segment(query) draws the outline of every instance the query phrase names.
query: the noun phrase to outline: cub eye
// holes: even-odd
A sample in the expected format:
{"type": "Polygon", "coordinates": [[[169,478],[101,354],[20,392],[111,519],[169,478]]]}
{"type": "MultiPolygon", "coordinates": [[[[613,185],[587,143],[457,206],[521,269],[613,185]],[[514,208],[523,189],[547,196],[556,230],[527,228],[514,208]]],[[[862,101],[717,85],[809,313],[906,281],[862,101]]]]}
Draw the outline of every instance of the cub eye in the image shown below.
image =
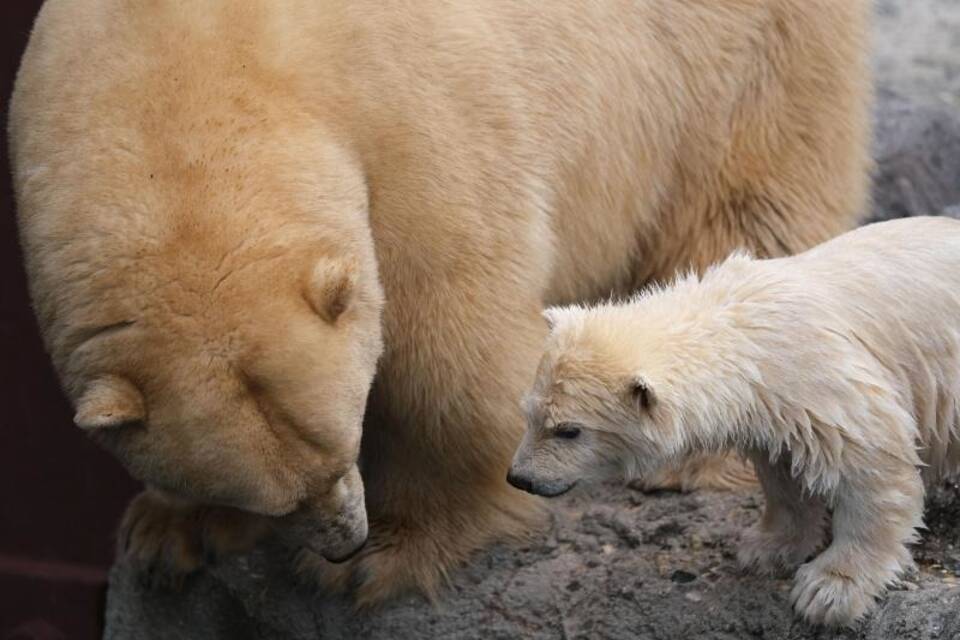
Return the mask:
{"type": "Polygon", "coordinates": [[[562,423],[555,426],[554,433],[555,437],[566,439],[575,439],[581,434],[581,428],[572,423],[562,423]]]}

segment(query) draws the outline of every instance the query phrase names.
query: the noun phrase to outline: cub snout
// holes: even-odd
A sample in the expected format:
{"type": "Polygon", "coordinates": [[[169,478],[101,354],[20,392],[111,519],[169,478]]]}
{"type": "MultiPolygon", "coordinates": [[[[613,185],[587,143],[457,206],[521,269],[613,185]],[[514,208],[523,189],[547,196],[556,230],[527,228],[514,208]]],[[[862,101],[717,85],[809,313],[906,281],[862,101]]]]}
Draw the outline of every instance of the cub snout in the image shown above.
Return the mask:
{"type": "Polygon", "coordinates": [[[511,486],[529,493],[536,493],[532,479],[528,477],[516,472],[511,469],[507,475],[507,481],[511,486]]]}
{"type": "Polygon", "coordinates": [[[511,486],[532,494],[544,497],[556,497],[566,493],[576,485],[576,482],[550,481],[545,481],[512,469],[507,473],[507,481],[511,486]]]}

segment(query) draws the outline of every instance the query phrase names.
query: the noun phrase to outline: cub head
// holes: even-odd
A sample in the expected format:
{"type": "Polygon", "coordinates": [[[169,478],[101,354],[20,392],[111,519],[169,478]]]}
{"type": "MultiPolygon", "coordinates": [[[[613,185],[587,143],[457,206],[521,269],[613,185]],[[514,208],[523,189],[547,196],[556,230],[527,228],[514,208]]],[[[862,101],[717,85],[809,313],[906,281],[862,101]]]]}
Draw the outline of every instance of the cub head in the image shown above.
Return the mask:
{"type": "Polygon", "coordinates": [[[629,477],[651,472],[679,453],[683,446],[682,432],[673,408],[674,394],[669,378],[663,375],[655,349],[644,367],[643,349],[610,313],[617,311],[611,307],[604,311],[578,308],[551,309],[544,313],[552,330],[532,388],[522,401],[528,427],[513,460],[507,479],[513,486],[532,493],[550,497],[565,493],[579,482],[629,477]]]}

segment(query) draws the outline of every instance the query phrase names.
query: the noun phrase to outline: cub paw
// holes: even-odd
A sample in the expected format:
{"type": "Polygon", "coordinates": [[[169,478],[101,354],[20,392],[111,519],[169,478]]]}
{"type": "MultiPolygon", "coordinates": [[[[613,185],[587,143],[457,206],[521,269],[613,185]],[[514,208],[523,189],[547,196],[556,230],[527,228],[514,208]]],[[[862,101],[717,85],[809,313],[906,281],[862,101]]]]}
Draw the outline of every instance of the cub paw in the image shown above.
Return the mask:
{"type": "Polygon", "coordinates": [[[877,594],[871,593],[855,575],[826,563],[815,561],[804,565],[798,570],[795,584],[791,592],[791,601],[796,612],[809,623],[831,626],[851,626],[866,614],[874,605],[877,594]]]}

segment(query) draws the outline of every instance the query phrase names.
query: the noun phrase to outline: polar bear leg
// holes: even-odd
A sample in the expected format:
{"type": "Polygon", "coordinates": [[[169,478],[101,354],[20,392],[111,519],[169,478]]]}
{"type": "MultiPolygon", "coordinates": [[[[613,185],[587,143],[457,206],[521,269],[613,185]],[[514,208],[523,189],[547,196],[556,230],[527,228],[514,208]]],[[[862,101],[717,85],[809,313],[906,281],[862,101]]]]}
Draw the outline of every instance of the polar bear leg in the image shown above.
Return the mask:
{"type": "Polygon", "coordinates": [[[833,542],[822,554],[799,569],[791,596],[796,611],[811,623],[831,625],[849,625],[867,613],[889,584],[913,564],[907,544],[915,538],[915,529],[922,524],[923,504],[923,486],[919,472],[911,464],[888,457],[873,462],[851,477],[843,478],[838,488],[833,516],[833,542]]]}
{"type": "Polygon", "coordinates": [[[772,463],[766,454],[759,454],[753,457],[756,471],[764,492],[766,503],[762,519],[744,533],[738,556],[741,566],[765,573],[778,574],[794,569],[819,549],[823,542],[828,513],[821,497],[805,494],[801,483],[790,473],[790,461],[787,455],[772,463]]]}

